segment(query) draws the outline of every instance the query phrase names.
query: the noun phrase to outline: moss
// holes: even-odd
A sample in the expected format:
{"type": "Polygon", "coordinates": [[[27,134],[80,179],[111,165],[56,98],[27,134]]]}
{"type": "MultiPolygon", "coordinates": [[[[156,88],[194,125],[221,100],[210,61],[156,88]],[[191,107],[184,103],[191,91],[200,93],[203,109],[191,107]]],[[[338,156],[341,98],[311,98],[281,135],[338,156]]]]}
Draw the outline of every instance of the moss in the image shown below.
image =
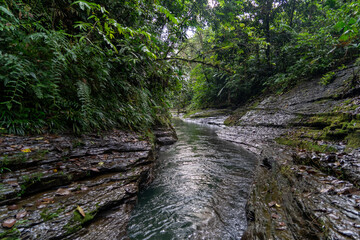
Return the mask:
{"type": "Polygon", "coordinates": [[[39,150],[39,151],[28,153],[23,152],[17,153],[13,155],[3,155],[0,159],[0,166],[4,167],[6,166],[10,166],[11,169],[17,168],[22,165],[28,161],[33,160],[43,160],[45,159],[45,155],[50,151],[48,150],[39,150]]]}
{"type": "Polygon", "coordinates": [[[151,129],[147,129],[139,138],[139,140],[148,140],[151,144],[155,144],[156,137],[155,136],[152,130],[151,132],[151,129]]]}
{"type": "Polygon", "coordinates": [[[73,214],[73,216],[68,223],[68,224],[65,225],[64,228],[67,232],[67,234],[70,234],[78,231],[88,222],[92,220],[95,216],[97,211],[96,210],[85,214],[85,217],[83,217],[76,209],[73,214]]]}
{"type": "Polygon", "coordinates": [[[256,109],[261,102],[261,100],[257,100],[259,101],[255,101],[249,108],[251,110],[252,110],[256,109]]]}
{"type": "MultiPolygon", "coordinates": [[[[354,115],[345,113],[332,113],[328,114],[320,114],[312,117],[307,121],[307,125],[311,127],[316,128],[315,130],[308,130],[304,128],[299,131],[305,136],[315,139],[332,140],[343,140],[350,134],[356,131],[360,130],[360,122],[357,116],[358,115],[354,115]],[[307,131],[311,132],[307,134],[304,133],[307,131]],[[313,135],[310,134],[312,131],[313,135]]],[[[300,136],[302,134],[297,134],[300,136]]]]}
{"type": "Polygon", "coordinates": [[[49,154],[49,150],[45,149],[41,150],[40,150],[36,152],[32,155],[30,159],[32,160],[33,159],[38,160],[42,160],[46,159],[45,157],[48,152],[49,154]]]}
{"type": "Polygon", "coordinates": [[[59,214],[65,210],[66,209],[61,208],[59,209],[54,212],[50,212],[49,209],[47,209],[43,210],[40,214],[41,218],[45,221],[48,221],[55,218],[59,217],[59,214]]]}
{"type": "Polygon", "coordinates": [[[229,126],[234,126],[239,124],[240,122],[240,118],[244,115],[233,115],[225,119],[224,124],[224,125],[229,126]]]}
{"type": "Polygon", "coordinates": [[[334,152],[337,150],[336,149],[325,144],[324,145],[320,145],[313,142],[312,141],[295,139],[285,138],[278,138],[274,140],[280,144],[298,148],[310,151],[321,152],[334,152]]]}
{"type": "Polygon", "coordinates": [[[360,130],[360,121],[358,119],[354,119],[350,122],[346,123],[347,124],[343,127],[346,127],[346,129],[350,129],[355,131],[360,130]]]}
{"type": "Polygon", "coordinates": [[[336,77],[336,76],[335,72],[329,72],[324,75],[323,76],[321,79],[320,83],[325,86],[326,85],[331,84],[329,83],[333,82],[336,77]]]}
{"type": "Polygon", "coordinates": [[[349,134],[349,130],[345,129],[346,130],[342,129],[336,129],[332,130],[326,129],[325,139],[334,140],[339,140],[343,139],[349,134]]]}
{"type": "Polygon", "coordinates": [[[355,132],[351,134],[350,134],[346,137],[347,145],[347,149],[353,149],[360,148],[360,131],[356,131],[358,132],[355,132]]]}
{"type": "Polygon", "coordinates": [[[27,153],[22,152],[15,154],[11,156],[6,156],[5,163],[6,161],[6,165],[14,165],[21,164],[25,163],[28,159],[28,155],[30,155],[27,153]]]}
{"type": "Polygon", "coordinates": [[[0,232],[0,239],[3,240],[20,240],[21,233],[18,229],[19,226],[22,225],[28,221],[29,220],[18,220],[12,228],[4,231],[2,232],[0,232]]]}
{"type": "Polygon", "coordinates": [[[218,109],[214,110],[208,109],[210,110],[206,110],[200,111],[202,110],[197,110],[190,112],[183,116],[186,118],[201,118],[212,117],[222,115],[228,114],[226,113],[230,112],[226,109],[218,109]]]}
{"type": "Polygon", "coordinates": [[[240,121],[241,118],[247,113],[248,109],[246,108],[239,108],[233,112],[232,115],[227,118],[224,122],[225,125],[228,126],[234,126],[239,125],[240,121]]]}
{"type": "Polygon", "coordinates": [[[73,149],[74,148],[85,146],[85,142],[84,144],[83,140],[79,139],[74,139],[72,142],[73,149]]]}
{"type": "Polygon", "coordinates": [[[343,122],[347,122],[352,120],[352,115],[344,113],[330,113],[326,114],[319,114],[312,117],[307,121],[307,125],[315,127],[322,127],[322,128],[330,126],[331,127],[337,127],[341,125],[342,125],[343,122]]]}
{"type": "Polygon", "coordinates": [[[15,227],[10,228],[12,229],[6,230],[5,231],[0,233],[0,239],[3,240],[16,240],[20,239],[20,231],[15,227]]]}
{"type": "Polygon", "coordinates": [[[282,165],[280,168],[280,173],[284,176],[290,180],[293,179],[294,175],[294,173],[292,169],[291,170],[291,166],[287,165],[282,165]]]}
{"type": "Polygon", "coordinates": [[[196,109],[198,110],[192,110],[188,112],[184,115],[184,118],[189,118],[190,116],[195,114],[201,111],[202,110],[196,109]]]}

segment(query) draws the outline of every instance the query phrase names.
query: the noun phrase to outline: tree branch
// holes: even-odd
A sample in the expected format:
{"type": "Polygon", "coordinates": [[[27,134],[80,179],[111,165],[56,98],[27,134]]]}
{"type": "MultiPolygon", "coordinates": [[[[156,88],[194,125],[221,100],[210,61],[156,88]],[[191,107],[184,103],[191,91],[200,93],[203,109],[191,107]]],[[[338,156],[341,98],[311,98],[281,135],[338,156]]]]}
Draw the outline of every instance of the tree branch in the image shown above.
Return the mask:
{"type": "Polygon", "coordinates": [[[193,63],[198,63],[211,67],[216,68],[220,70],[224,71],[228,73],[233,74],[233,73],[234,72],[229,69],[222,68],[221,66],[214,64],[198,60],[192,59],[188,59],[176,57],[165,57],[167,58],[157,59],[157,61],[175,60],[188,62],[193,63]]]}

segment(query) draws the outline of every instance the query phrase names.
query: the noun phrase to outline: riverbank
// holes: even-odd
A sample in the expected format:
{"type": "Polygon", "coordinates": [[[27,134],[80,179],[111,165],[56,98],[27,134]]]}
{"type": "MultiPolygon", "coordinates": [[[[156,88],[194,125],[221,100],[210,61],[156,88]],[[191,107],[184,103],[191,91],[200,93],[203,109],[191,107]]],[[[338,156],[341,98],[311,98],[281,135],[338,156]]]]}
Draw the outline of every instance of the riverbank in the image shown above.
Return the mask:
{"type": "Polygon", "coordinates": [[[140,189],[151,181],[153,177],[152,171],[159,146],[171,144],[176,141],[176,135],[173,129],[158,127],[151,133],[144,135],[116,130],[99,135],[95,134],[78,137],[63,135],[46,135],[26,137],[22,136],[6,135],[0,135],[1,180],[0,185],[0,221],[2,225],[0,232],[1,238],[42,239],[120,239],[125,236],[127,224],[131,211],[137,200],[137,195],[140,189]]]}
{"type": "MultiPolygon", "coordinates": [[[[353,66],[336,72],[334,80],[326,86],[320,84],[320,78],[301,83],[293,89],[281,95],[273,95],[262,98],[234,111],[224,122],[229,126],[219,128],[217,134],[222,138],[236,143],[256,154],[259,160],[247,206],[248,227],[242,239],[360,239],[360,191],[359,187],[360,171],[360,98],[359,69],[353,66]]],[[[217,117],[203,118],[201,123],[216,122],[217,117]]]]}

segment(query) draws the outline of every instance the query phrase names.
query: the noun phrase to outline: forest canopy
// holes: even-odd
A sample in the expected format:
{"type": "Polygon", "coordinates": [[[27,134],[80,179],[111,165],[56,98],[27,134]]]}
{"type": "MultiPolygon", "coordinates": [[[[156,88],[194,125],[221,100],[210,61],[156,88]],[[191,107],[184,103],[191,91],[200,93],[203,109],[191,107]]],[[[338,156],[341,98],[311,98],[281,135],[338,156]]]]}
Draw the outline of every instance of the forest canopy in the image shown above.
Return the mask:
{"type": "Polygon", "coordinates": [[[180,55],[189,59],[200,60],[208,65],[191,64],[190,69],[190,79],[182,97],[182,106],[189,105],[193,108],[238,106],[256,95],[267,93],[280,93],[292,87],[300,81],[306,80],[310,77],[322,77],[321,84],[328,84],[334,75],[333,71],[355,61],[359,57],[360,43],[360,10],[358,1],[324,0],[244,0],[240,1],[224,0],[219,0],[206,19],[208,27],[197,30],[193,37],[186,42],[180,55]]]}
{"type": "MultiPolygon", "coordinates": [[[[136,130],[147,129],[156,123],[167,121],[169,107],[184,107],[189,105],[193,108],[231,106],[242,104],[253,96],[266,91],[282,91],[313,75],[320,75],[355,60],[359,54],[360,7],[357,1],[321,0],[220,0],[216,1],[198,0],[114,0],[96,1],[50,0],[0,0],[0,131],[17,134],[68,131],[77,133],[115,128],[124,128],[136,130]]],[[[324,82],[332,80],[330,75],[324,82]]]]}

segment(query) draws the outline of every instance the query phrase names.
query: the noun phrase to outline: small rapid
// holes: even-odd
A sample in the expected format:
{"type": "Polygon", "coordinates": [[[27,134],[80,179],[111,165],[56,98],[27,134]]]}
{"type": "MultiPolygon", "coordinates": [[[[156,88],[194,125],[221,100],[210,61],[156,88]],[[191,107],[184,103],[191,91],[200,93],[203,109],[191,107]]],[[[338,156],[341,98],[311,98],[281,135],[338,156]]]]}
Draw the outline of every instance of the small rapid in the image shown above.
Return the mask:
{"type": "Polygon", "coordinates": [[[159,240],[172,239],[240,239],[246,227],[245,206],[256,162],[255,156],[240,147],[217,137],[214,128],[194,123],[190,123],[175,119],[174,123],[179,140],[174,145],[165,147],[160,153],[155,171],[156,177],[152,184],[140,194],[138,204],[133,212],[128,229],[129,239],[155,239],[159,240]]]}

